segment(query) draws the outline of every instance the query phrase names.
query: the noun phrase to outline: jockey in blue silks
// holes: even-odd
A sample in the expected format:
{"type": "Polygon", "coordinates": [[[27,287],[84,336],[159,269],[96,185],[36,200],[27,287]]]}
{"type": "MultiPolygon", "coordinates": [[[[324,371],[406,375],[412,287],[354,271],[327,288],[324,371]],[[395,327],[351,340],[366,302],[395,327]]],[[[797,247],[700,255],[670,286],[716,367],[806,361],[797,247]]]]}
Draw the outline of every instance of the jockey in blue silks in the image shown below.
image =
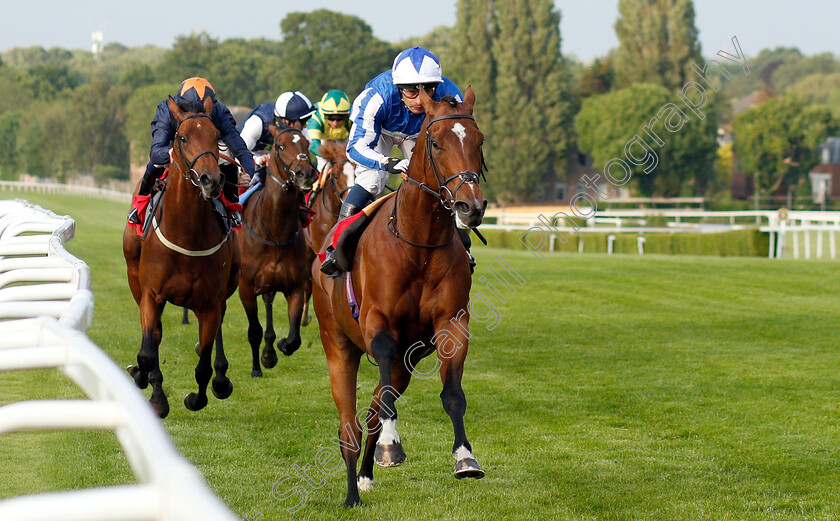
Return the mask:
{"type": "MultiPolygon", "coordinates": [[[[259,165],[265,165],[269,156],[263,152],[273,147],[273,138],[269,131],[269,126],[273,124],[278,125],[282,123],[299,130],[303,130],[308,120],[316,111],[310,100],[300,91],[288,91],[280,94],[275,103],[268,102],[260,104],[252,110],[238,128],[239,132],[247,147],[254,154],[254,161],[259,165]]],[[[243,204],[262,184],[262,168],[252,177],[250,187],[243,195],[241,199],[243,204]]]]}
{"type": "MultiPolygon", "coordinates": [[[[195,111],[203,110],[203,101],[208,95],[213,101],[213,108],[210,117],[220,136],[220,152],[225,153],[230,148],[248,176],[253,176],[255,167],[253,159],[235,127],[235,121],[228,108],[216,99],[215,90],[205,78],[193,77],[183,81],[178,92],[173,98],[182,110],[195,111]]],[[[168,108],[168,99],[159,103],[154,117],[151,123],[152,131],[152,141],[150,151],[150,157],[137,194],[132,201],[132,208],[127,219],[130,224],[140,226],[149,200],[154,181],[160,177],[170,162],[170,153],[178,124],[168,108]]],[[[220,167],[225,177],[223,193],[229,203],[238,203],[238,168],[224,160],[220,160],[220,167]]],[[[241,216],[238,211],[231,215],[234,227],[241,224],[241,216]]]]}
{"type": "MultiPolygon", "coordinates": [[[[401,52],[396,56],[391,69],[383,72],[371,80],[353,102],[351,116],[352,125],[347,146],[347,157],[355,166],[355,183],[345,199],[339,213],[339,221],[356,214],[377,197],[384,188],[389,175],[405,173],[425,117],[419,94],[421,87],[435,101],[439,101],[444,97],[450,97],[461,103],[462,99],[460,90],[450,79],[443,76],[439,60],[427,49],[415,46],[401,52]],[[391,148],[396,145],[402,150],[405,159],[390,157],[391,148]]],[[[336,276],[340,273],[334,258],[332,247],[328,247],[321,271],[331,276],[336,276]]],[[[469,248],[468,232],[460,235],[469,248]]],[[[470,255],[471,267],[475,263],[470,255]]]]}

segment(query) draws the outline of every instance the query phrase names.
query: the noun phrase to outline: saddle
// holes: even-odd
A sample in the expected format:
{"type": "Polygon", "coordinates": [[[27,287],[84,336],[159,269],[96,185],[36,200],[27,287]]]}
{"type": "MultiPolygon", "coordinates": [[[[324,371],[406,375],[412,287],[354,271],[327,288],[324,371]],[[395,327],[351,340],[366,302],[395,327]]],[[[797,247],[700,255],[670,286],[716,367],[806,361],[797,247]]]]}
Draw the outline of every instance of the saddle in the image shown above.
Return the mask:
{"type": "MultiPolygon", "coordinates": [[[[360,237],[376,213],[387,200],[396,195],[396,191],[376,200],[368,205],[360,212],[339,222],[336,226],[332,244],[337,265],[345,272],[351,271],[354,256],[360,237]]],[[[323,260],[325,253],[319,253],[319,257],[323,260]]]]}

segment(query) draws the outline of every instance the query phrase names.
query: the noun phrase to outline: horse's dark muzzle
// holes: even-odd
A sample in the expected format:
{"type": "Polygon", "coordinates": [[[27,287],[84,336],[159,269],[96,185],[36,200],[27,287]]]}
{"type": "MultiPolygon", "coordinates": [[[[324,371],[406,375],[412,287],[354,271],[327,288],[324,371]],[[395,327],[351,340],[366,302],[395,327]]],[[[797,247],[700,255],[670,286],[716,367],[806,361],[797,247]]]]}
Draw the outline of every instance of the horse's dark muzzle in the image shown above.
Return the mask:
{"type": "Polygon", "coordinates": [[[205,199],[210,200],[216,199],[221,195],[222,186],[220,182],[214,179],[207,173],[199,175],[199,183],[202,195],[205,199]]]}
{"type": "Polygon", "coordinates": [[[476,227],[481,224],[487,204],[486,200],[480,202],[476,200],[471,202],[461,201],[457,201],[454,206],[454,208],[461,223],[471,228],[476,227]]]}

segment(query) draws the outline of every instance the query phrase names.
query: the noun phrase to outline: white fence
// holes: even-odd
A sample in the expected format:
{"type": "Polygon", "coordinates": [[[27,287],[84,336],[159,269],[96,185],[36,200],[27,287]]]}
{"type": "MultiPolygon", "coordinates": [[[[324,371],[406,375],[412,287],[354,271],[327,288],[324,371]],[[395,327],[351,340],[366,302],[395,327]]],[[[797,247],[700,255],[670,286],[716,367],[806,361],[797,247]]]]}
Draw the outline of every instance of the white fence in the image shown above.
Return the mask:
{"type": "Polygon", "coordinates": [[[105,199],[120,202],[130,202],[132,197],[132,193],[89,186],[60,184],[58,183],[32,183],[12,181],[0,181],[0,193],[5,192],[27,192],[52,194],[73,195],[101,199],[105,199]]]}
{"type": "Polygon", "coordinates": [[[87,265],[66,251],[64,244],[73,237],[75,223],[69,216],[59,216],[24,201],[0,201],[0,371],[51,368],[59,369],[85,392],[90,400],[32,400],[0,406],[0,434],[27,430],[92,429],[113,431],[124,451],[138,483],[17,497],[0,501],[0,521],[192,521],[233,521],[238,519],[209,489],[197,470],[178,453],[144,396],[122,370],[84,334],[92,320],[93,297],[90,291],[90,274],[87,265]]]}
{"type": "MultiPolygon", "coordinates": [[[[572,217],[572,211],[567,208],[544,208],[542,212],[488,211],[488,215],[497,217],[497,225],[482,225],[481,229],[499,229],[509,231],[524,231],[537,227],[547,231],[549,225],[564,235],[584,233],[634,233],[640,235],[662,233],[712,233],[737,230],[759,226],[759,231],[769,233],[769,258],[818,259],[837,259],[837,244],[840,231],[840,211],[714,211],[659,209],[611,210],[599,211],[577,230],[569,226],[564,215],[558,215],[558,210],[572,217]],[[646,226],[651,218],[660,218],[660,226],[646,226]]],[[[549,251],[554,251],[555,237],[551,234],[548,245],[549,251]]],[[[638,250],[641,255],[644,251],[643,241],[639,241],[638,250]]],[[[612,241],[608,238],[607,252],[611,252],[612,241]]],[[[579,251],[583,252],[582,241],[579,241],[579,251]]]]}

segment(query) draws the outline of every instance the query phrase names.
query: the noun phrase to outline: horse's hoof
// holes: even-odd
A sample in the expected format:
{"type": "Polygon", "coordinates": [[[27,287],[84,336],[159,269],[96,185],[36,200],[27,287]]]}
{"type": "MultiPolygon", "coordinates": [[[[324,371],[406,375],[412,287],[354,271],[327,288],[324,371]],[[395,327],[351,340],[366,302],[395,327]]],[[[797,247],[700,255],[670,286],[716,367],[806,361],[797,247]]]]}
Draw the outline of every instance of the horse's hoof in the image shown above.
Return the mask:
{"type": "Polygon", "coordinates": [[[277,344],[278,349],[286,356],[290,356],[300,348],[301,342],[299,339],[296,342],[289,344],[286,339],[281,339],[277,344]]]}
{"type": "Polygon", "coordinates": [[[263,375],[262,370],[259,368],[257,368],[252,370],[251,376],[255,378],[261,378],[263,375]]]}
{"type": "Polygon", "coordinates": [[[357,486],[359,491],[365,492],[374,489],[374,479],[366,477],[358,476],[357,481],[357,486]]]}
{"type": "Polygon", "coordinates": [[[234,387],[231,380],[229,378],[225,378],[223,381],[217,384],[217,380],[213,380],[212,385],[212,391],[214,395],[218,399],[222,400],[226,399],[231,396],[234,387]]]}
{"type": "Polygon", "coordinates": [[[139,367],[132,365],[126,367],[127,372],[132,376],[137,387],[141,389],[146,389],[148,386],[148,374],[141,371],[139,367]]]}
{"type": "Polygon", "coordinates": [[[170,409],[168,402],[164,396],[164,399],[159,402],[150,400],[150,404],[154,410],[158,417],[162,419],[168,416],[170,409]]]}
{"type": "Polygon", "coordinates": [[[275,367],[278,361],[277,355],[273,348],[268,348],[263,350],[261,360],[263,367],[269,369],[275,367]]]}
{"type": "Polygon", "coordinates": [[[393,467],[398,466],[405,462],[406,458],[406,454],[400,442],[398,442],[384,446],[377,444],[374,455],[374,459],[376,464],[383,467],[393,467]]]}
{"type": "Polygon", "coordinates": [[[482,479],[485,475],[485,473],[476,460],[472,458],[463,458],[456,463],[455,466],[454,476],[456,479],[469,478],[482,479]]]}
{"type": "Polygon", "coordinates": [[[345,501],[344,505],[346,508],[350,508],[360,506],[362,505],[362,502],[359,497],[355,498],[348,497],[345,501]]]}
{"type": "Polygon", "coordinates": [[[207,405],[208,401],[206,394],[201,395],[194,393],[190,393],[186,395],[184,401],[186,408],[192,411],[197,411],[202,409],[207,405]]]}

